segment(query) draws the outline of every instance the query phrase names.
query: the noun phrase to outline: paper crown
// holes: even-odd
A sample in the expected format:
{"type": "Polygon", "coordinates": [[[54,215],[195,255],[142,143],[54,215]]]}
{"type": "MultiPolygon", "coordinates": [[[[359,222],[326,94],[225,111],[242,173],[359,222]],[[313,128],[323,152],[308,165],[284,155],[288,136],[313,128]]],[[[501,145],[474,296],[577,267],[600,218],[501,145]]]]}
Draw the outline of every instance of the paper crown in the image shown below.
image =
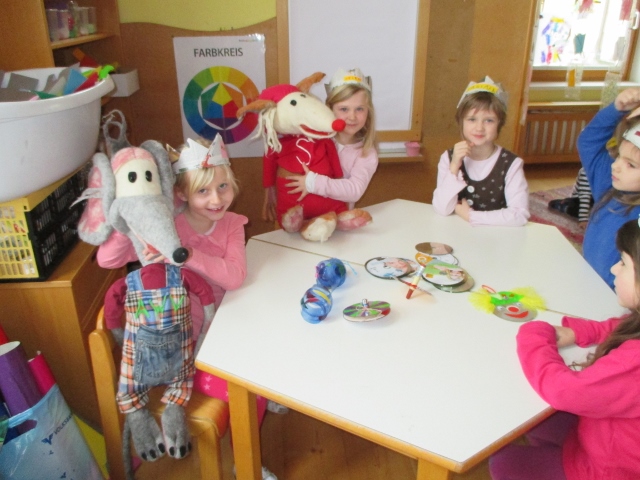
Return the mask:
{"type": "Polygon", "coordinates": [[[189,138],[187,141],[187,146],[180,153],[179,159],[172,165],[173,171],[177,174],[196,169],[209,168],[220,165],[230,165],[228,153],[221,136],[217,134],[209,148],[202,145],[189,138]]]}
{"type": "Polygon", "coordinates": [[[473,94],[479,92],[488,92],[496,96],[503,104],[506,108],[507,102],[507,94],[499,83],[494,82],[489,76],[485,76],[481,82],[470,82],[464,91],[457,105],[458,108],[467,95],[473,94]]]}
{"type": "Polygon", "coordinates": [[[622,136],[622,138],[630,142],[639,149],[640,147],[640,122],[625,131],[622,136]]]}
{"type": "Polygon", "coordinates": [[[350,70],[345,70],[340,68],[333,76],[329,84],[325,84],[326,93],[329,95],[331,91],[340,86],[347,84],[359,85],[371,92],[372,88],[371,77],[365,77],[359,68],[355,68],[350,70]]]}

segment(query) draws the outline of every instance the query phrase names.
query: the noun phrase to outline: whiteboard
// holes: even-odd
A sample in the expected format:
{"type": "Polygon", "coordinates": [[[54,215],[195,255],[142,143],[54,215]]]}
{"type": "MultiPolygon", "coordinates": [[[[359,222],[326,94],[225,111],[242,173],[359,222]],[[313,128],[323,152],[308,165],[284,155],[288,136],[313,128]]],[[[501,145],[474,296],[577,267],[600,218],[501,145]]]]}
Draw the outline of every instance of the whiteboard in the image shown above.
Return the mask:
{"type": "Polygon", "coordinates": [[[289,53],[290,81],[294,84],[318,70],[327,75],[321,84],[314,85],[311,91],[324,101],[326,97],[324,85],[339,68],[360,68],[363,74],[372,78],[374,107],[376,112],[376,130],[410,130],[412,126],[412,113],[418,21],[419,0],[299,0],[288,0],[289,53]]]}

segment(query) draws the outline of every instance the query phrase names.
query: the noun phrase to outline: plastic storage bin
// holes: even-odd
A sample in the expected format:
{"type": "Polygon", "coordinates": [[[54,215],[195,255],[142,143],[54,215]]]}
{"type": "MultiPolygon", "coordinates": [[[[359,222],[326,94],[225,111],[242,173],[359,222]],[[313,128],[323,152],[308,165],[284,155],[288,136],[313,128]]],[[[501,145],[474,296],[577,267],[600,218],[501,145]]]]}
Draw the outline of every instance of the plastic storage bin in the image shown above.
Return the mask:
{"type": "Polygon", "coordinates": [[[77,224],[84,208],[84,201],[70,207],[86,187],[90,163],[63,179],[47,187],[22,198],[0,204],[0,282],[17,281],[45,281],[55,268],[77,242],[77,224]]]}
{"type": "MultiPolygon", "coordinates": [[[[44,188],[64,178],[88,161],[95,152],[98,139],[101,114],[101,97],[111,92],[114,87],[113,79],[108,77],[92,87],[82,91],[59,97],[34,101],[0,102],[0,142],[2,146],[0,186],[0,202],[13,201],[44,188]]],[[[17,71],[18,74],[39,79],[38,89],[42,89],[50,75],[59,75],[63,68],[58,67],[17,71]]],[[[2,86],[8,84],[10,76],[13,72],[6,72],[2,80],[2,86]]]]}

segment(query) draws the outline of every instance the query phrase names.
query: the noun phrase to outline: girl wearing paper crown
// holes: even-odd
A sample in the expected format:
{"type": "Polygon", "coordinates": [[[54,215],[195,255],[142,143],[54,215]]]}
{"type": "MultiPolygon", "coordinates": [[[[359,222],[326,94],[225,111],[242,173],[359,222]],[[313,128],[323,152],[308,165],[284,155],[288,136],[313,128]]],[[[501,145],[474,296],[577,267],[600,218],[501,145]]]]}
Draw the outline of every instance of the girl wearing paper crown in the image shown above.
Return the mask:
{"type": "Polygon", "coordinates": [[[345,128],[337,133],[333,140],[336,146],[344,178],[334,179],[310,170],[307,166],[303,164],[305,175],[294,175],[287,177],[289,181],[286,186],[290,188],[289,194],[299,194],[299,201],[310,193],[347,202],[350,209],[361,198],[369,184],[378,164],[378,158],[375,142],[375,114],[372,99],[372,91],[371,78],[363,75],[359,68],[349,70],[339,69],[325,87],[327,94],[326,104],[338,118],[345,121],[345,128]]]}
{"type": "Polygon", "coordinates": [[[614,276],[609,269],[619,260],[619,255],[615,248],[615,235],[622,224],[640,214],[640,120],[638,107],[640,106],[640,88],[628,88],[617,95],[614,102],[599,111],[581,133],[577,141],[577,145],[582,165],[587,175],[595,203],[584,235],[583,253],[586,260],[607,283],[613,289],[614,276]],[[607,148],[607,144],[622,121],[621,136],[617,142],[618,147],[617,158],[611,158],[607,148]]]}
{"type": "MultiPolygon", "coordinates": [[[[212,144],[208,147],[190,139],[178,151],[168,146],[176,181],[174,189],[176,196],[185,202],[184,208],[175,218],[175,225],[181,244],[189,252],[183,267],[200,275],[210,286],[213,291],[215,309],[219,306],[226,290],[240,288],[247,274],[244,225],[249,221],[245,216],[228,211],[238,191],[238,185],[230,166],[229,157],[221,136],[217,135],[212,144]]],[[[97,256],[99,265],[105,268],[116,268],[138,259],[130,239],[115,231],[108,240],[100,246],[97,256]]],[[[212,375],[196,370],[192,388],[206,395],[228,401],[226,381],[212,375]]],[[[190,295],[193,330],[193,338],[197,338],[196,354],[213,317],[205,317],[202,306],[197,296],[190,295]]],[[[146,260],[154,262],[164,262],[166,257],[146,250],[146,260]]],[[[267,407],[267,399],[258,397],[259,420],[262,420],[267,407]]],[[[263,466],[263,480],[277,480],[275,475],[263,466]]],[[[110,325],[107,319],[107,327],[112,328],[120,325],[110,325]]],[[[119,318],[111,321],[117,323],[119,318]]]]}
{"type": "Polygon", "coordinates": [[[456,214],[474,226],[484,225],[521,226],[526,224],[529,218],[528,187],[523,168],[523,159],[494,143],[506,121],[507,96],[501,86],[487,76],[479,83],[470,82],[458,103],[456,115],[462,138],[453,148],[443,153],[439,161],[437,183],[432,202],[435,211],[442,215],[456,214]]]}
{"type": "Polygon", "coordinates": [[[640,347],[640,227],[635,217],[621,226],[617,233],[616,243],[619,261],[612,267],[618,304],[627,312],[619,317],[597,320],[564,316],[560,327],[541,321],[532,321],[522,324],[516,337],[518,358],[523,372],[531,387],[557,412],[526,433],[527,443],[515,442],[495,453],[488,461],[492,480],[636,480],[640,478],[640,347]],[[585,349],[584,362],[567,366],[558,349],[575,345],[585,349]],[[595,346],[591,352],[586,348],[595,346]]]}
{"type": "Polygon", "coordinates": [[[306,240],[326,242],[335,229],[347,231],[364,226],[371,221],[371,216],[364,210],[351,208],[343,201],[315,194],[299,195],[290,193],[287,184],[291,175],[305,173],[305,166],[309,170],[332,179],[343,178],[343,173],[335,145],[331,139],[339,132],[345,129],[346,121],[336,118],[332,111],[317,98],[309,93],[311,86],[323,78],[325,74],[318,72],[293,85],[282,84],[269,87],[262,91],[258,99],[238,110],[238,118],[248,112],[259,112],[259,131],[257,135],[263,138],[266,152],[263,158],[263,185],[265,189],[265,201],[263,209],[263,219],[271,221],[276,220],[286,232],[299,232],[306,240]]]}

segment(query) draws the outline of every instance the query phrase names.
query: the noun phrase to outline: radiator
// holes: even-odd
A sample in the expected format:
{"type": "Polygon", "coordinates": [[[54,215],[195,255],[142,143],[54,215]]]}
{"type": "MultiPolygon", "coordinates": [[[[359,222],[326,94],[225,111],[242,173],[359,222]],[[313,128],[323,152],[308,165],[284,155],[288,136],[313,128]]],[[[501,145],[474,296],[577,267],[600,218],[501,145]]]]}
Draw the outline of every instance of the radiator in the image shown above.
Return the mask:
{"type": "Polygon", "coordinates": [[[527,112],[526,122],[519,133],[518,154],[529,164],[580,162],[576,146],[576,141],[579,134],[586,125],[593,117],[600,107],[600,102],[550,102],[546,103],[530,103],[527,112]]]}

